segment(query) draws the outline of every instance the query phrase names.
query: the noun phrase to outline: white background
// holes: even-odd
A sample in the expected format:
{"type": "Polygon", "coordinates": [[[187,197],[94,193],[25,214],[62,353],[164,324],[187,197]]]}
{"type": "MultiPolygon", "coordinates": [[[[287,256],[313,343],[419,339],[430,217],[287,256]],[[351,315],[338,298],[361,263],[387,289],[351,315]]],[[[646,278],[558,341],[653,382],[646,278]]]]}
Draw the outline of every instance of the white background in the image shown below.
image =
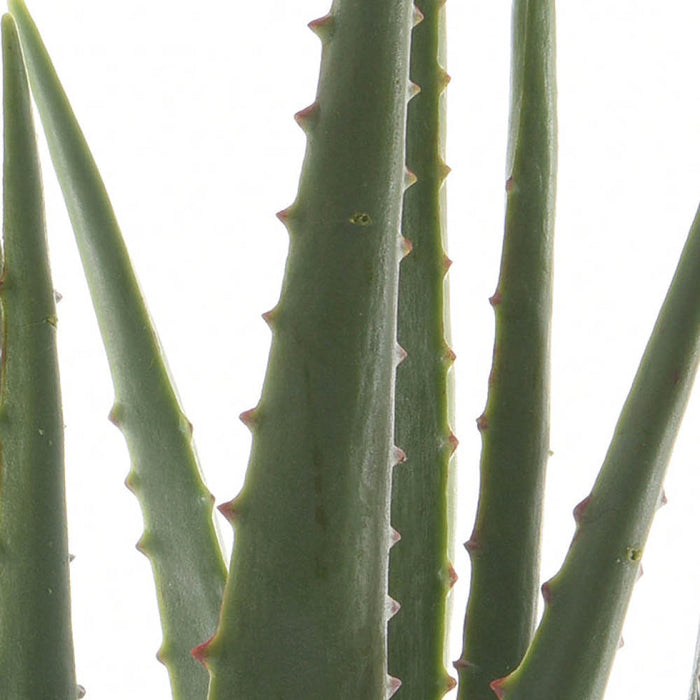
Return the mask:
{"type": "MultiPolygon", "coordinates": [[[[305,140],[291,115],[314,100],[321,44],[304,25],[329,10],[329,0],[232,2],[157,0],[135,4],[87,0],[32,0],[30,5],[102,171],[194,431],[204,473],[219,503],[234,496],[241,484],[251,438],[236,416],[258,401],[270,335],[259,315],[276,304],[288,234],[273,214],[293,201],[305,140]]],[[[685,0],[591,0],[585,3],[562,0],[558,7],[560,161],[553,330],[552,431],[544,539],[543,578],[555,574],[573,531],[572,507],[588,493],[700,198],[700,6],[685,0]]],[[[113,397],[108,371],[60,194],[47,158],[44,165],[50,240],[56,287],[61,293],[59,334],[65,405],[74,619],[79,680],[94,700],[169,698],[167,674],[154,657],[161,639],[149,564],[133,547],[142,529],[137,500],[123,486],[129,463],[122,437],[106,418],[113,397]]],[[[483,410],[493,339],[493,316],[487,299],[495,289],[502,232],[506,124],[508,100],[510,2],[449,2],[449,99],[448,184],[453,343],[456,352],[459,507],[452,659],[459,657],[462,615],[469,573],[466,554],[458,543],[468,538],[474,513],[480,441],[473,421],[483,410]]],[[[645,575],[638,584],[605,700],[686,698],[700,604],[699,532],[700,400],[691,401],[666,482],[669,505],[658,514],[644,559],[645,575]]]]}

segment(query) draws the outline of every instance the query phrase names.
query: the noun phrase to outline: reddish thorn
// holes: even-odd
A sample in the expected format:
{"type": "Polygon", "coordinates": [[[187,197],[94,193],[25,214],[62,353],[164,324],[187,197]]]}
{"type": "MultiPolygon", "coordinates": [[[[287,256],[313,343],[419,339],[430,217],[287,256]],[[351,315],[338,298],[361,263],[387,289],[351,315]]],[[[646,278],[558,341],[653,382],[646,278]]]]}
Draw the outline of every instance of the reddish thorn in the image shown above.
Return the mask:
{"type": "Polygon", "coordinates": [[[451,80],[451,76],[447,72],[443,70],[439,80],[439,88],[441,92],[447,87],[451,80]]]}
{"type": "Polygon", "coordinates": [[[387,597],[387,601],[386,608],[387,619],[391,619],[399,612],[401,608],[401,604],[397,601],[390,597],[387,597]]]}
{"type": "Polygon", "coordinates": [[[396,346],[396,351],[397,365],[400,364],[407,358],[408,354],[404,348],[398,344],[396,346]]]}
{"type": "Polygon", "coordinates": [[[456,354],[455,353],[452,349],[448,347],[445,353],[445,359],[449,365],[451,365],[455,362],[456,358],[456,354]]]}
{"type": "Polygon", "coordinates": [[[512,176],[507,179],[505,187],[507,193],[508,192],[509,193],[513,191],[515,187],[515,182],[512,176]]]}
{"type": "Polygon", "coordinates": [[[451,168],[442,160],[439,164],[440,178],[444,181],[451,172],[451,168]]]}
{"type": "Polygon", "coordinates": [[[54,299],[55,303],[59,303],[62,299],[63,297],[61,293],[56,290],[54,290],[54,299]]]}
{"type": "Polygon", "coordinates": [[[421,89],[419,85],[409,80],[408,85],[408,99],[411,99],[421,92],[421,89]]]}
{"type": "Polygon", "coordinates": [[[448,576],[449,588],[452,589],[458,580],[458,575],[455,570],[451,563],[448,568],[448,576]]]}
{"type": "Polygon", "coordinates": [[[202,644],[198,645],[191,650],[191,656],[203,665],[206,666],[206,660],[208,649],[213,639],[213,637],[208,640],[202,644]]]}
{"type": "Polygon", "coordinates": [[[541,591],[544,602],[548,605],[551,601],[552,595],[550,581],[546,581],[548,582],[543,583],[541,587],[541,591]]]}
{"type": "Polygon", "coordinates": [[[591,496],[589,495],[574,507],[573,512],[573,516],[576,524],[581,524],[586,509],[590,501],[591,496]]]}
{"type": "Polygon", "coordinates": [[[139,480],[137,475],[132,469],[128,474],[124,482],[125,485],[128,490],[135,494],[137,493],[139,480]]]}
{"type": "Polygon", "coordinates": [[[445,685],[444,683],[445,691],[446,692],[448,692],[454,689],[457,685],[457,680],[450,676],[445,677],[445,685]]]}
{"type": "Polygon", "coordinates": [[[464,547],[471,556],[481,550],[481,545],[474,534],[470,539],[464,543],[464,547]]]}
{"type": "Polygon", "coordinates": [[[419,8],[414,5],[413,10],[413,27],[417,26],[421,22],[423,21],[424,17],[423,13],[421,12],[419,8]]]}
{"type": "Polygon", "coordinates": [[[276,213],[277,218],[284,224],[287,225],[291,214],[292,206],[290,206],[276,213]]]}
{"type": "Polygon", "coordinates": [[[503,677],[505,678],[500,678],[491,682],[489,686],[493,691],[498,699],[501,700],[505,697],[505,689],[504,684],[507,677],[503,677]]]}
{"type": "Polygon", "coordinates": [[[443,264],[445,273],[447,273],[453,263],[453,261],[446,255],[445,254],[443,264]]]}
{"type": "Polygon", "coordinates": [[[488,419],[484,413],[476,419],[476,423],[477,427],[480,432],[487,430],[489,426],[488,419]]]}
{"type": "Polygon", "coordinates": [[[390,528],[390,547],[393,546],[398,543],[401,539],[401,535],[396,529],[392,528],[390,528]]]}
{"type": "Polygon", "coordinates": [[[657,509],[662,507],[666,505],[668,502],[668,500],[664,489],[662,488],[657,509]]]}
{"type": "Polygon", "coordinates": [[[400,448],[394,445],[393,452],[393,460],[392,467],[402,463],[406,461],[407,457],[406,453],[400,448]]]}
{"type": "Polygon", "coordinates": [[[502,297],[499,291],[497,290],[494,294],[494,295],[489,298],[489,303],[494,307],[498,305],[502,302],[502,297]]]}
{"type": "Polygon", "coordinates": [[[401,686],[401,680],[397,678],[392,676],[388,676],[388,698],[391,698],[398,690],[401,686]]]}
{"type": "Polygon", "coordinates": [[[470,667],[472,664],[466,660],[461,658],[453,662],[453,666],[457,671],[470,667]]]}
{"type": "Polygon", "coordinates": [[[413,245],[411,241],[405,237],[401,237],[400,241],[402,254],[402,259],[409,255],[413,249],[413,245]]]}
{"type": "Polygon", "coordinates": [[[452,431],[447,438],[447,442],[450,448],[450,454],[453,454],[459,445],[459,441],[452,431]]]}
{"type": "Polygon", "coordinates": [[[404,174],[404,191],[410,187],[417,182],[418,179],[414,172],[407,167],[405,167],[404,174]]]}
{"type": "Polygon", "coordinates": [[[294,114],[295,120],[304,131],[308,131],[311,122],[317,118],[319,111],[319,106],[317,102],[315,102],[294,114]]]}
{"type": "Polygon", "coordinates": [[[640,562],[640,564],[637,577],[637,582],[644,574],[643,566],[640,562]]]}
{"type": "Polygon", "coordinates": [[[330,13],[308,23],[308,26],[322,41],[328,38],[333,22],[333,17],[330,13]]]}
{"type": "Polygon", "coordinates": [[[625,644],[624,639],[621,635],[618,642],[618,644],[617,649],[621,649],[625,644]]]}
{"type": "Polygon", "coordinates": [[[274,316],[275,308],[261,314],[262,318],[271,329],[272,329],[274,321],[274,316]]]}
{"type": "Polygon", "coordinates": [[[135,549],[146,556],[148,556],[146,549],[147,545],[146,534],[144,533],[135,544],[135,549]]]}
{"type": "Polygon", "coordinates": [[[114,404],[110,410],[108,414],[108,420],[114,425],[119,428],[121,425],[121,418],[119,414],[121,413],[121,406],[118,404],[114,404]]]}
{"type": "Polygon", "coordinates": [[[252,430],[254,428],[257,421],[257,411],[256,407],[251,409],[247,410],[240,414],[239,418],[243,423],[247,427],[252,430]]]}
{"type": "Polygon", "coordinates": [[[240,513],[239,509],[236,506],[235,499],[222,503],[217,508],[222,515],[226,518],[228,522],[234,525],[236,522],[240,513]]]}

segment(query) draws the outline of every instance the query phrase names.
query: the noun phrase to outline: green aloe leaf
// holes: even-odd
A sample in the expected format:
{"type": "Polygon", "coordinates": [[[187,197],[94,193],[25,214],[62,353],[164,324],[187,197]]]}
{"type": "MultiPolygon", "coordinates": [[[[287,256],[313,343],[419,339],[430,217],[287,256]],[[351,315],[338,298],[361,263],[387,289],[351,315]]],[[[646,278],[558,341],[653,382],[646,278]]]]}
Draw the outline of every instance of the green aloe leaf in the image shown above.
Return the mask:
{"type": "Polygon", "coordinates": [[[398,316],[398,340],[407,355],[396,371],[396,442],[408,457],[393,473],[391,521],[401,538],[390,552],[389,593],[402,607],[389,624],[389,672],[402,680],[400,696],[406,700],[431,700],[442,697],[455,683],[444,667],[448,593],[456,578],[448,556],[452,518],[450,459],[456,444],[450,425],[450,389],[448,377],[454,357],[447,340],[445,278],[450,262],[445,255],[445,200],[443,184],[448,169],[444,161],[445,99],[443,92],[449,80],[445,71],[445,16],[443,0],[423,0],[416,3],[420,20],[413,30],[411,46],[411,80],[417,85],[408,107],[407,130],[407,166],[418,180],[405,194],[402,231],[410,246],[410,254],[401,262],[398,316]]]}
{"type": "Polygon", "coordinates": [[[393,447],[394,377],[397,360],[396,327],[401,210],[405,181],[405,128],[413,4],[408,0],[336,0],[329,15],[310,24],[322,40],[321,72],[316,102],[295,117],[307,134],[307,148],[296,202],[279,215],[290,231],[290,249],[279,305],[265,316],[274,334],[260,404],[242,416],[254,433],[251,458],[242,493],[224,509],[235,526],[234,550],[217,635],[199,653],[212,672],[211,699],[328,698],[382,699],[398,685],[387,677],[386,626],[392,606],[387,596],[391,467],[400,454],[393,447]]]}
{"type": "Polygon", "coordinates": [[[35,25],[22,0],[10,0],[9,7],[17,23],[31,86],[47,136],[52,158],[72,222],[111,369],[115,390],[115,402],[109,418],[124,432],[132,460],[127,486],[138,496],[143,512],[145,529],[137,547],[149,557],[153,568],[164,635],[158,657],[167,665],[174,696],[188,700],[205,697],[208,684],[207,672],[191,655],[190,650],[211,636],[216,628],[226,572],[212,520],[213,498],[203,483],[192,444],[191,427],[181,409],[110,202],[93,159],[35,25]]]}
{"type": "Polygon", "coordinates": [[[653,517],[662,499],[662,482],[700,359],[700,208],[694,221],[671,284],[616,427],[610,447],[590,495],[573,511],[578,527],[562,568],[543,588],[545,611],[533,642],[520,666],[510,675],[491,684],[500,699],[507,700],[529,700],[533,698],[556,698],[560,700],[599,700],[603,697],[632,590],[640,572],[641,558],[653,517]]]}
{"type": "Polygon", "coordinates": [[[549,455],[549,361],[552,296],[552,269],[557,147],[554,0],[514,0],[511,105],[506,188],[507,206],[501,269],[497,290],[491,299],[496,319],[494,356],[485,411],[476,422],[482,436],[481,478],[478,509],[473,533],[466,545],[472,564],[471,587],[465,622],[463,653],[456,665],[460,675],[460,700],[493,700],[490,682],[516,668],[531,641],[535,626],[539,585],[539,555],[545,471],[549,455]]]}
{"type": "Polygon", "coordinates": [[[4,243],[0,298],[2,313],[2,357],[0,375],[0,697],[11,699],[76,698],[78,694],[75,673],[71,624],[68,545],[64,479],[63,424],[56,350],[56,309],[48,259],[41,180],[27,81],[15,26],[9,14],[2,17],[4,146],[3,234],[4,243]]]}

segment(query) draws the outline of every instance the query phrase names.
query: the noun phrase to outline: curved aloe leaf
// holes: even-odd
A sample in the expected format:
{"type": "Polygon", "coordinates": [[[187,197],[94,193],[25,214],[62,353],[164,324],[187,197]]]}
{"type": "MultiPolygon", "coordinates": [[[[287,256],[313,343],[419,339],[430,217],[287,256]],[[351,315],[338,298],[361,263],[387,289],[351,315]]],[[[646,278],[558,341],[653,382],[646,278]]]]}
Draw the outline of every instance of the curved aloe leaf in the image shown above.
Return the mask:
{"type": "Polygon", "coordinates": [[[56,350],[56,310],[48,260],[40,171],[38,163],[28,87],[14,22],[7,14],[2,18],[4,131],[4,254],[0,293],[2,312],[2,363],[0,369],[0,698],[77,698],[78,692],[75,675],[70,609],[69,562],[64,484],[63,427],[56,350]]]}
{"type": "Polygon", "coordinates": [[[464,700],[490,700],[494,697],[488,683],[512,670],[520,661],[534,633],[539,585],[539,553],[545,470],[549,452],[549,349],[552,300],[552,265],[556,168],[555,20],[553,0],[514,0],[513,12],[512,90],[506,190],[507,208],[501,270],[497,289],[491,300],[497,318],[494,353],[486,409],[476,423],[482,435],[481,477],[479,502],[473,534],[466,546],[472,561],[471,587],[466,616],[462,657],[456,663],[460,678],[459,697],[464,700]]]}
{"type": "Polygon", "coordinates": [[[402,232],[411,245],[411,252],[401,263],[398,314],[398,342],[408,355],[396,370],[396,442],[407,455],[406,461],[393,473],[391,521],[401,538],[390,552],[389,593],[402,607],[389,623],[389,673],[402,679],[400,697],[409,700],[432,700],[442,697],[456,682],[447,674],[444,663],[448,592],[456,578],[448,557],[451,517],[449,465],[456,441],[450,430],[448,373],[455,357],[447,342],[445,278],[449,263],[444,250],[444,179],[448,171],[444,159],[445,102],[443,92],[448,80],[444,67],[445,53],[444,0],[422,0],[415,4],[423,17],[413,30],[411,46],[411,80],[421,89],[408,104],[407,133],[407,165],[418,181],[405,193],[402,232]]]}
{"type": "Polygon", "coordinates": [[[72,222],[111,369],[116,395],[110,418],[124,432],[133,462],[126,484],[138,497],[143,511],[145,531],[137,547],[148,556],[153,567],[164,636],[159,658],[167,665],[174,695],[189,700],[205,697],[208,684],[207,672],[191,657],[191,649],[215,632],[226,570],[212,522],[213,499],[203,484],[192,445],[191,426],[180,409],[155,331],[138,286],[114,213],[93,159],[35,25],[21,0],[10,0],[10,9],[17,23],[31,85],[72,222]]]}
{"type": "Polygon", "coordinates": [[[529,700],[533,698],[556,698],[560,700],[599,700],[603,696],[634,583],[638,577],[641,557],[653,517],[662,497],[662,482],[700,359],[700,212],[699,208],[671,284],[615,430],[614,437],[591,493],[574,511],[578,527],[562,568],[543,588],[545,612],[532,644],[517,671],[493,684],[499,698],[506,700],[529,700]]]}
{"type": "Polygon", "coordinates": [[[309,700],[336,698],[382,698],[397,685],[387,677],[386,647],[390,480],[393,449],[394,378],[396,361],[396,310],[400,251],[399,236],[405,165],[405,123],[408,94],[409,46],[413,7],[409,0],[336,0],[329,15],[310,24],[324,44],[317,101],[295,117],[309,137],[296,203],[279,215],[290,231],[290,251],[279,305],[265,317],[273,329],[272,347],[261,398],[257,408],[243,415],[253,433],[252,453],[245,484],[239,496],[224,509],[235,525],[234,548],[217,635],[199,653],[213,674],[209,698],[302,698],[309,700]]]}

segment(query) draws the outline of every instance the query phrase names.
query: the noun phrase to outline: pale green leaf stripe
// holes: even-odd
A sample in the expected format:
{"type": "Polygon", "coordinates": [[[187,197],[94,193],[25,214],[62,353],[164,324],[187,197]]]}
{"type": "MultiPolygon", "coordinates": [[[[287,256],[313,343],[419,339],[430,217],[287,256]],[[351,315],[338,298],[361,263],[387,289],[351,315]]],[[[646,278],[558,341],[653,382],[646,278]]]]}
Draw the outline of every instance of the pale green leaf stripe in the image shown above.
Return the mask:
{"type": "Polygon", "coordinates": [[[494,686],[501,697],[507,700],[530,700],[534,698],[556,698],[560,700],[600,700],[603,696],[634,583],[638,577],[641,557],[653,517],[661,499],[663,478],[695,376],[700,355],[700,212],[699,208],[671,284],[615,430],[606,458],[590,495],[575,511],[578,528],[562,568],[543,588],[546,603],[544,615],[533,642],[518,670],[494,686]]]}
{"type": "Polygon", "coordinates": [[[191,427],[182,412],[164,362],[162,352],[136,280],[114,213],[93,159],[36,28],[22,0],[10,0],[10,9],[17,22],[33,94],[47,135],[50,151],[70,214],[113,377],[116,398],[111,417],[125,435],[133,463],[127,483],[140,500],[146,529],[138,547],[149,556],[154,572],[164,636],[159,656],[168,667],[175,697],[191,700],[205,696],[208,683],[207,671],[190,656],[191,649],[211,636],[215,630],[225,578],[225,567],[212,522],[212,499],[202,480],[191,443],[191,427]]]}
{"type": "Polygon", "coordinates": [[[0,415],[0,697],[15,700],[52,698],[69,699],[77,697],[70,612],[69,561],[64,485],[63,428],[56,349],[56,310],[48,260],[40,170],[38,163],[27,81],[14,22],[7,14],[2,18],[4,130],[4,249],[0,299],[2,310],[2,349],[0,415]]]}

